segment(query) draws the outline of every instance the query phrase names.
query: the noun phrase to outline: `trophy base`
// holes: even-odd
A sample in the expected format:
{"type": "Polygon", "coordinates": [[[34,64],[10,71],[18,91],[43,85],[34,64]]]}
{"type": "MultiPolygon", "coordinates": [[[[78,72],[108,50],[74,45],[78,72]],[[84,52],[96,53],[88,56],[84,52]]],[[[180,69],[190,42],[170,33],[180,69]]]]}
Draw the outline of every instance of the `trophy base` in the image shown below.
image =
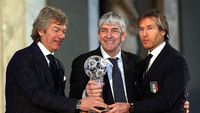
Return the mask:
{"type": "Polygon", "coordinates": [[[107,108],[97,107],[97,109],[99,109],[102,113],[107,112],[111,109],[107,108]]]}
{"type": "MultiPolygon", "coordinates": [[[[110,109],[108,108],[96,107],[94,107],[100,110],[101,112],[102,113],[108,112],[110,109]]],[[[96,113],[98,112],[92,111],[87,112],[90,113],[96,113]]],[[[82,113],[83,113],[83,112],[82,111],[82,113]]]]}

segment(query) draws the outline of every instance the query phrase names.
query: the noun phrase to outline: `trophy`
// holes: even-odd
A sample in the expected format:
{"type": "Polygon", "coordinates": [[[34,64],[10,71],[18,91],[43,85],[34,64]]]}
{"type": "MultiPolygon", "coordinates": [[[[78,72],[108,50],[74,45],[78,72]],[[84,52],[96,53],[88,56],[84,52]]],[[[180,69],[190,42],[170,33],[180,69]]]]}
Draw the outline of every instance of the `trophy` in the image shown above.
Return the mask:
{"type": "MultiPolygon", "coordinates": [[[[101,57],[96,55],[92,56],[91,56],[85,61],[84,66],[85,72],[90,78],[90,80],[94,80],[97,84],[102,85],[103,83],[103,77],[106,73],[106,64],[105,60],[101,57]]],[[[108,108],[104,109],[105,108],[99,108],[99,107],[97,108],[103,112],[105,112],[109,110],[108,108]]],[[[88,112],[91,113],[95,113],[93,112],[88,112]]],[[[102,98],[102,95],[101,96],[102,98]]]]}
{"type": "Polygon", "coordinates": [[[103,81],[103,76],[105,75],[106,71],[106,64],[105,60],[101,57],[96,55],[92,56],[91,56],[85,61],[84,65],[85,73],[89,76],[91,80],[95,80],[96,82],[97,83],[101,85],[102,85],[103,81]]]}

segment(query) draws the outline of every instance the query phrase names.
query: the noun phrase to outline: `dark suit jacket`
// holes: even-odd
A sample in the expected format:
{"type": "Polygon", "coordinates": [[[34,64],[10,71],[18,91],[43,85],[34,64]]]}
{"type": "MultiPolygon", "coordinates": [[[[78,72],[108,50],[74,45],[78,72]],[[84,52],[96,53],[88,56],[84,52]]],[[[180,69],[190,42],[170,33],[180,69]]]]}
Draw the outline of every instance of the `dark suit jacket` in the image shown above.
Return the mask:
{"type": "MultiPolygon", "coordinates": [[[[100,47],[95,50],[79,56],[73,61],[72,66],[72,70],[70,80],[70,91],[69,95],[70,97],[79,98],[79,99],[82,98],[82,94],[86,86],[86,85],[89,80],[89,78],[86,74],[84,70],[84,63],[88,57],[92,56],[93,55],[97,55],[102,56],[100,49],[100,47]]],[[[128,100],[129,102],[133,102],[134,101],[136,96],[135,93],[134,83],[135,81],[135,76],[137,68],[138,62],[140,61],[140,57],[137,56],[131,53],[126,52],[122,51],[122,55],[124,71],[126,87],[128,100]]],[[[108,82],[108,78],[107,73],[106,74],[104,77],[104,82],[105,84],[103,88],[103,96],[104,102],[108,104],[112,104],[113,103],[113,99],[109,81],[108,82]]]]}
{"type": "MultiPolygon", "coordinates": [[[[137,113],[183,113],[183,106],[186,99],[186,86],[189,79],[189,75],[188,68],[187,64],[183,56],[177,51],[174,48],[173,49],[167,41],[165,46],[161,52],[157,57],[151,66],[147,74],[143,80],[142,75],[142,71],[138,74],[137,80],[137,84],[136,86],[138,90],[137,90],[140,96],[139,101],[134,103],[134,111],[137,113]],[[152,82],[158,86],[158,90],[156,93],[151,91],[152,86],[152,82]]],[[[143,65],[143,61],[141,64],[143,65]]],[[[142,65],[141,68],[142,69],[142,65]]]]}
{"type": "Polygon", "coordinates": [[[58,75],[59,77],[59,91],[55,93],[55,88],[51,74],[46,60],[45,57],[42,52],[38,46],[34,41],[30,46],[24,49],[17,51],[9,62],[6,73],[6,113],[73,113],[75,110],[75,108],[77,101],[76,99],[68,98],[64,96],[64,83],[63,79],[64,73],[64,69],[60,62],[57,59],[60,74],[58,75]]]}

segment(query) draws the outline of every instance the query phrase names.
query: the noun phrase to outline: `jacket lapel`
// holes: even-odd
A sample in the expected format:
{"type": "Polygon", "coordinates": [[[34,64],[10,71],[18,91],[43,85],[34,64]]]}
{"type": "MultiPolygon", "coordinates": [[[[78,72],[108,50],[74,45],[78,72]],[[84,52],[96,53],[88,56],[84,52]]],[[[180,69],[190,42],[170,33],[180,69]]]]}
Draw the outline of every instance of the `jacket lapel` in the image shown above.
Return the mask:
{"type": "Polygon", "coordinates": [[[48,64],[45,57],[42,52],[38,46],[34,41],[31,45],[31,50],[32,48],[34,58],[35,58],[38,65],[38,70],[40,70],[42,80],[44,83],[44,85],[50,85],[51,88],[55,89],[55,87],[53,83],[54,83],[53,80],[52,75],[51,77],[51,72],[50,72],[48,64]],[[47,80],[47,84],[46,82],[47,80]]]}
{"type": "Polygon", "coordinates": [[[155,60],[151,66],[147,74],[147,76],[151,77],[152,74],[154,74],[152,73],[158,69],[159,65],[163,65],[161,64],[165,62],[163,62],[165,56],[167,55],[167,51],[168,51],[170,46],[169,43],[167,43],[167,41],[165,46],[155,60]]]}

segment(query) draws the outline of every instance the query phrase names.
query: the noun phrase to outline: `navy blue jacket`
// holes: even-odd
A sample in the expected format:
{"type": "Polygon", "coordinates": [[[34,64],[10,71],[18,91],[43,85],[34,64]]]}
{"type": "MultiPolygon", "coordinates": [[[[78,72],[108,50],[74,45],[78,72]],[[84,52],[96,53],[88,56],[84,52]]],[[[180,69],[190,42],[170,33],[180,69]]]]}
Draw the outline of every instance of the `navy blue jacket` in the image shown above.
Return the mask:
{"type": "Polygon", "coordinates": [[[184,113],[183,106],[186,99],[186,87],[189,80],[189,72],[188,67],[186,61],[182,55],[176,50],[172,47],[170,45],[167,41],[166,44],[151,66],[147,74],[143,80],[142,68],[145,61],[141,62],[141,67],[138,74],[137,79],[136,88],[137,86],[137,91],[139,94],[139,100],[138,102],[134,102],[134,109],[135,113],[184,113]]]}
{"type": "Polygon", "coordinates": [[[64,84],[63,79],[64,73],[64,69],[61,63],[57,60],[58,65],[59,69],[59,87],[58,92],[55,92],[55,88],[53,80],[53,76],[52,78],[46,59],[42,52],[38,46],[34,41],[30,46],[24,49],[17,51],[13,56],[8,65],[6,73],[6,113],[72,113],[74,112],[76,108],[75,108],[77,101],[77,99],[68,98],[64,96],[64,84]]]}

